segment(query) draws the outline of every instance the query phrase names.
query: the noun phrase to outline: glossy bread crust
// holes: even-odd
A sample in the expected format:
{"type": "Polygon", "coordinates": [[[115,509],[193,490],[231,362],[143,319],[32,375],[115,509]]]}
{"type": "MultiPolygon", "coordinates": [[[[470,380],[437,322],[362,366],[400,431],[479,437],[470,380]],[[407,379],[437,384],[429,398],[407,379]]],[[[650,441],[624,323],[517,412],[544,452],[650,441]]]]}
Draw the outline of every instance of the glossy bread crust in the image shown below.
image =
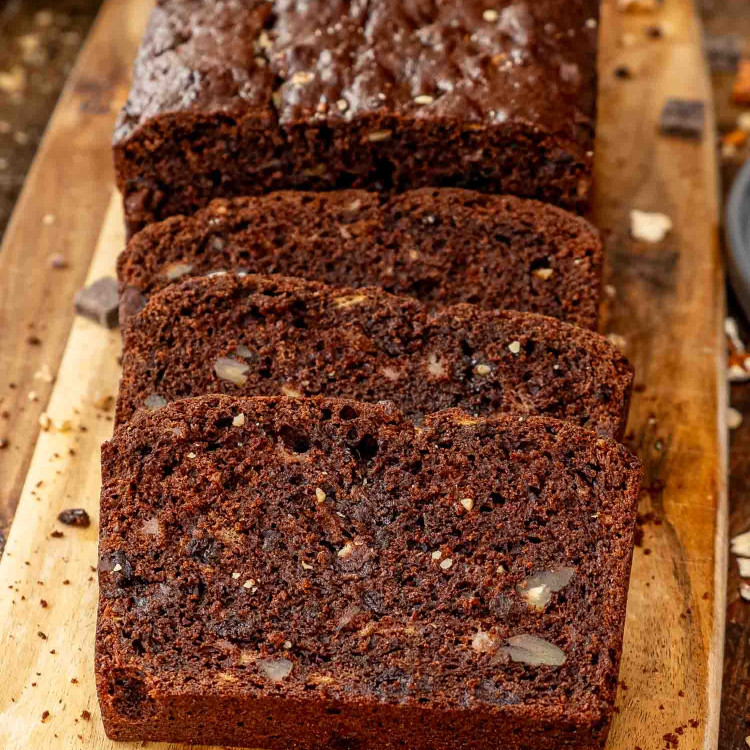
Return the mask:
{"type": "Polygon", "coordinates": [[[589,206],[594,144],[599,0],[499,0],[489,5],[479,0],[274,0],[159,0],[136,62],[132,90],[115,132],[115,164],[130,233],[170,215],[193,212],[217,197],[265,193],[273,190],[355,188],[399,190],[422,186],[455,186],[534,197],[582,212],[589,206]]]}

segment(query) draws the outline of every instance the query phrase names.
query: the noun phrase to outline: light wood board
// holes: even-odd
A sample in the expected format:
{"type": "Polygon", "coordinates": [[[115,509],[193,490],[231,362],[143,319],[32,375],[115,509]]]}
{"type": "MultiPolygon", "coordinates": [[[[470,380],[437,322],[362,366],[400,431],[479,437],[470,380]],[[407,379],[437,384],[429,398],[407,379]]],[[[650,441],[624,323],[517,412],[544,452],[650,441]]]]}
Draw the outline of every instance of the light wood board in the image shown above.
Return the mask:
{"type": "MultiPolygon", "coordinates": [[[[726,468],[722,269],[717,247],[716,181],[710,120],[702,143],[658,137],[655,126],[665,96],[688,96],[709,101],[710,94],[700,54],[699,32],[691,0],[666,0],[663,10],[653,16],[624,16],[607,0],[602,27],[601,85],[596,219],[606,233],[614,295],[605,312],[605,330],[621,335],[644,389],[634,395],[629,441],[643,459],[647,476],[641,511],[656,518],[643,526],[643,543],[635,552],[618,708],[607,750],[662,750],[674,736],[685,750],[717,747],[726,561],[726,468]],[[632,242],[627,231],[630,208],[665,212],[675,225],[665,243],[649,246],[632,242]],[[615,80],[611,70],[622,62],[634,69],[633,81],[615,80]],[[649,39],[643,29],[658,22],[668,30],[664,40],[649,39]]],[[[16,459],[13,473],[0,475],[0,492],[7,493],[22,465],[25,477],[16,516],[0,566],[0,748],[16,749],[137,747],[110,743],[103,734],[92,678],[96,587],[95,576],[99,481],[99,445],[111,432],[111,410],[101,409],[102,398],[116,394],[120,337],[69,315],[73,287],[39,282],[25,288],[6,281],[44,262],[6,251],[23,243],[42,254],[55,247],[54,236],[37,249],[32,242],[50,227],[40,221],[50,200],[77,218],[63,236],[92,279],[111,272],[124,240],[119,201],[97,159],[82,173],[66,167],[64,156],[48,149],[40,157],[0,255],[0,350],[16,353],[0,369],[0,397],[5,397],[10,377],[17,380],[17,405],[44,384],[32,378],[38,363],[24,363],[26,330],[14,321],[41,318],[58,311],[69,325],[47,363],[56,370],[56,350],[62,358],[48,400],[36,406],[37,413],[19,419],[19,452],[28,452],[27,467],[16,459]],[[82,505],[91,513],[92,526],[87,530],[62,527],[55,520],[60,509],[82,505]],[[72,423],[71,431],[38,431],[38,410],[44,407],[54,424],[72,423]],[[75,189],[86,198],[71,202],[64,192],[75,189]],[[64,531],[62,539],[49,536],[55,528],[64,531]]],[[[110,84],[113,111],[127,91],[126,68],[113,65],[109,55],[132,55],[148,11],[149,0],[109,0],[66,97],[101,71],[118,69],[110,84]]],[[[63,101],[45,142],[54,142],[61,128],[70,128],[70,102],[63,101]]],[[[86,134],[94,154],[108,147],[110,134],[103,126],[86,134]]]]}

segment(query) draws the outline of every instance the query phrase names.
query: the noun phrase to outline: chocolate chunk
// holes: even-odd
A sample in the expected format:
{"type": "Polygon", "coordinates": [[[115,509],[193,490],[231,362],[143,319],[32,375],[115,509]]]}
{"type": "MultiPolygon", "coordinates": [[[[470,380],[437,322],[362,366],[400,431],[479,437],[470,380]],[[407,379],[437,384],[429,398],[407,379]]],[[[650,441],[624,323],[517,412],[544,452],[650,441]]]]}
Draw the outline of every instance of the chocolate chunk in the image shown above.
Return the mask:
{"type": "Polygon", "coordinates": [[[660,118],[659,129],[664,134],[694,139],[700,139],[703,135],[705,120],[705,105],[703,101],[685,99],[669,98],[664,106],[660,118]]]}
{"type": "Polygon", "coordinates": [[[119,318],[119,302],[117,282],[112,277],[104,277],[78,292],[75,301],[75,307],[78,314],[88,318],[105,327],[111,329],[117,327],[119,318]]]}
{"type": "Polygon", "coordinates": [[[74,509],[63,510],[58,516],[59,521],[67,525],[76,526],[86,528],[90,526],[90,519],[86,510],[78,508],[74,509]]]}
{"type": "Polygon", "coordinates": [[[734,72],[737,70],[742,50],[742,40],[740,36],[735,34],[729,34],[727,35],[712,35],[706,36],[704,43],[705,51],[709,66],[712,72],[734,72]]]}
{"type": "Polygon", "coordinates": [[[144,296],[139,289],[133,286],[129,286],[124,289],[120,299],[119,318],[123,323],[136,314],[145,306],[146,300],[144,296]]]}

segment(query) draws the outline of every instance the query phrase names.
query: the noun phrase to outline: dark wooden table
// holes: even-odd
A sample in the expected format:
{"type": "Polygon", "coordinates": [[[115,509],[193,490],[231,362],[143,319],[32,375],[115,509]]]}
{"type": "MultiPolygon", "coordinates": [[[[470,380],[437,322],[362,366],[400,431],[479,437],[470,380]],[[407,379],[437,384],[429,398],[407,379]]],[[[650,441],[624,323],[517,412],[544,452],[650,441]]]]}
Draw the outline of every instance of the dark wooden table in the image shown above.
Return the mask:
{"type": "MultiPolygon", "coordinates": [[[[0,0],[0,237],[3,232],[49,117],[83,41],[102,0],[0,0]]],[[[738,596],[739,579],[735,559],[730,559],[723,703],[720,736],[720,750],[746,750],[745,738],[750,735],[750,606],[738,596]]],[[[733,535],[750,529],[750,388],[750,383],[732,385],[731,404],[746,416],[745,421],[732,435],[730,462],[730,530],[733,535]]],[[[746,40],[750,56],[750,3],[746,0],[697,0],[702,8],[707,35],[735,34],[746,40]]],[[[731,105],[729,94],[734,76],[728,72],[713,75],[717,120],[721,133],[733,130],[740,110],[731,105]]],[[[746,148],[732,158],[722,160],[722,182],[725,191],[744,158],[750,155],[746,148]]],[[[730,296],[730,311],[737,319],[746,342],[750,343],[750,326],[730,296]]],[[[2,507],[13,507],[13,499],[0,498],[2,507]]],[[[3,528],[0,522],[0,551],[3,543],[3,528]]]]}

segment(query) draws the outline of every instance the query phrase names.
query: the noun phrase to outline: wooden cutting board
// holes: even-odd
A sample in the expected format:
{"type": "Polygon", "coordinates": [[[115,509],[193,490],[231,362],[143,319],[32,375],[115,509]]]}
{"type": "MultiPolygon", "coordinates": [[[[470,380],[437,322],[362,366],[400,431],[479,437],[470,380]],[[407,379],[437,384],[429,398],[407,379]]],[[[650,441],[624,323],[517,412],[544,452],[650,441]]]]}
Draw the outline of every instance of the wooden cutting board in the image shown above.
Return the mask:
{"type": "MultiPolygon", "coordinates": [[[[605,234],[609,258],[605,330],[616,335],[635,365],[637,376],[628,441],[645,463],[645,485],[629,600],[620,690],[608,750],[716,748],[718,734],[726,560],[726,403],[722,325],[724,312],[723,275],[717,240],[717,196],[709,88],[700,50],[700,34],[691,0],[666,0],[660,12],[639,16],[624,15],[606,0],[602,25],[601,82],[596,219],[605,234]],[[660,108],[668,95],[704,99],[708,124],[702,143],[662,137],[655,130],[660,108]],[[664,242],[650,246],[629,239],[629,212],[633,208],[669,214],[675,227],[664,242]],[[634,74],[631,80],[615,79],[613,69],[626,63],[634,74]],[[660,24],[664,38],[649,37],[645,27],[660,24]]],[[[111,435],[111,399],[118,389],[120,337],[72,315],[72,294],[86,281],[111,273],[124,241],[120,205],[112,184],[109,147],[115,113],[127,95],[129,69],[150,9],[151,0],[108,0],[57,109],[0,252],[0,437],[10,441],[0,456],[0,519],[15,517],[0,566],[0,748],[115,748],[103,734],[94,688],[93,671],[100,443],[111,435]],[[64,528],[55,519],[67,507],[86,507],[93,522],[89,529],[64,528]],[[52,270],[46,258],[56,251],[68,257],[69,269],[52,270]]]]}

